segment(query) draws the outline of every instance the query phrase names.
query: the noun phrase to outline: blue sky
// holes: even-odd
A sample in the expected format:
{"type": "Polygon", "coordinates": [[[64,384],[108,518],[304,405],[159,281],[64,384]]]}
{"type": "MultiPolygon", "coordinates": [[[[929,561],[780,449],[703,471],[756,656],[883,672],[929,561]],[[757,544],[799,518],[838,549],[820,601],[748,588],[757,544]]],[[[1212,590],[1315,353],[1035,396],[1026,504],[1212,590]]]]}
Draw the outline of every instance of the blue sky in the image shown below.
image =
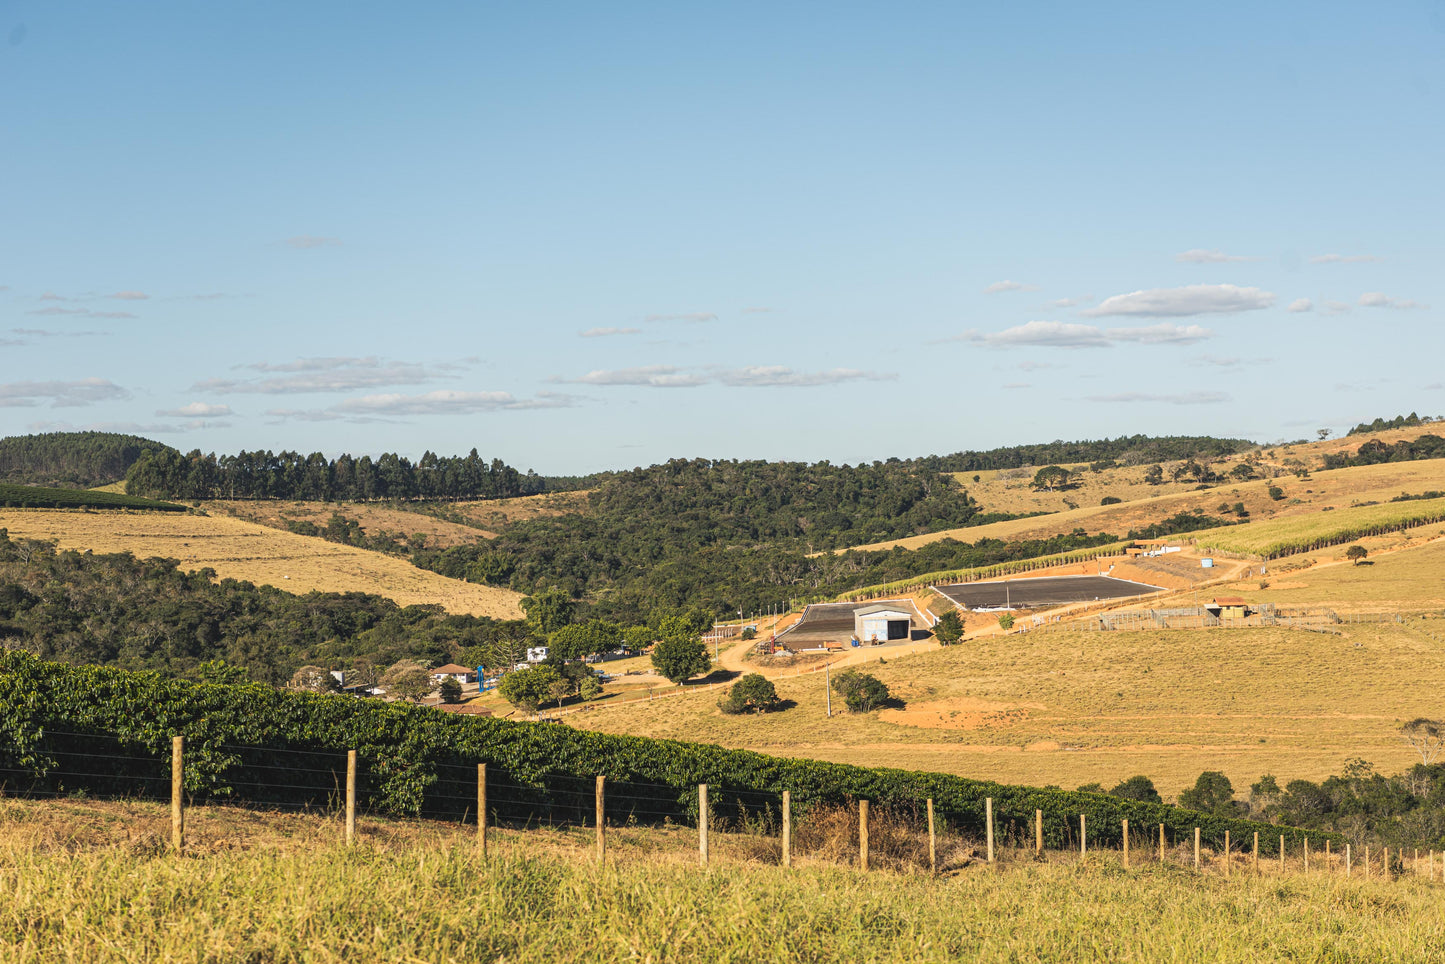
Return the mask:
{"type": "Polygon", "coordinates": [[[1443,413],[1445,4],[1264,4],[686,4],[0,3],[0,434],[95,426],[142,433],[184,448],[464,454],[469,448],[551,474],[624,467],[680,456],[868,460],[1023,442],[1150,432],[1296,438],[1381,415],[1443,413]]]}

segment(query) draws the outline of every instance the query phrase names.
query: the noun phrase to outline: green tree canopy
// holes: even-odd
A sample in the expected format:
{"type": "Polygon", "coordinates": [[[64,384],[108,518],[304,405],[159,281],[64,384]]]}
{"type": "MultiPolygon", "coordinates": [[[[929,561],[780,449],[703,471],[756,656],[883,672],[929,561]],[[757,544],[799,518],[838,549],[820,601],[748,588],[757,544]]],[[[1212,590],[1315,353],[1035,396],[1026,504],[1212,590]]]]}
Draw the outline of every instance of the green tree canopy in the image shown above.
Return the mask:
{"type": "Polygon", "coordinates": [[[728,693],[719,703],[720,708],[726,714],[761,713],[775,709],[781,703],[773,683],[760,674],[754,673],[744,676],[732,685],[728,693]]]}
{"type": "Polygon", "coordinates": [[[958,611],[950,609],[940,616],[934,628],[934,635],[942,645],[953,645],[960,641],[964,633],[964,625],[958,611]]]}
{"type": "Polygon", "coordinates": [[[711,664],[706,645],[695,635],[667,635],[653,646],[651,660],[654,668],[662,675],[673,683],[680,684],[691,677],[709,672],[711,664]]]}

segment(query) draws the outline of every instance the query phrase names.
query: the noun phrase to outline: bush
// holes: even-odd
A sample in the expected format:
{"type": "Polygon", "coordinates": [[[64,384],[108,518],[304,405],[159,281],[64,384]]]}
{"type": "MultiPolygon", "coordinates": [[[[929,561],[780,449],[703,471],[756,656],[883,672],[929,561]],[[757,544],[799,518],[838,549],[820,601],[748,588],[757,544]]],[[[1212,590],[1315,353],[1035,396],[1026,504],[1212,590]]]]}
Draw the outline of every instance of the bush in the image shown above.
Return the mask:
{"type": "Polygon", "coordinates": [[[448,676],[439,684],[439,694],[442,703],[453,704],[459,702],[462,695],[462,686],[454,677],[448,676]]]}
{"type": "Polygon", "coordinates": [[[849,670],[833,678],[832,689],[841,696],[850,712],[868,712],[881,706],[890,699],[890,695],[886,685],[871,675],[849,670]]]}
{"type": "Polygon", "coordinates": [[[743,677],[733,684],[726,697],[719,701],[719,707],[725,714],[734,715],[746,712],[759,713],[776,709],[781,703],[773,683],[760,674],[754,673],[743,677]]]}
{"type": "Polygon", "coordinates": [[[1015,622],[1015,616],[1011,613],[1001,613],[998,619],[1000,627],[1005,630],[1010,630],[1013,626],[1015,622]]]}
{"type": "Polygon", "coordinates": [[[1146,776],[1140,775],[1126,779],[1109,791],[1111,795],[1125,799],[1151,803],[1163,803],[1162,799],[1151,780],[1146,776]]]}
{"type": "Polygon", "coordinates": [[[1234,793],[1231,781],[1220,771],[1203,771],[1198,778],[1194,786],[1182,792],[1179,797],[1179,806],[1189,809],[1225,816],[1233,815],[1238,808],[1234,800],[1234,793]]]}
{"type": "Polygon", "coordinates": [[[960,641],[964,632],[963,622],[957,611],[950,610],[940,616],[934,628],[934,635],[942,645],[953,645],[960,641]]]}
{"type": "Polygon", "coordinates": [[[1104,506],[1122,503],[1123,499],[1113,496],[1106,496],[1101,500],[1100,505],[1104,506]]]}
{"type": "Polygon", "coordinates": [[[1270,498],[1275,501],[1280,501],[1285,498],[1285,494],[1282,488],[1278,486],[1272,485],[1268,487],[1267,492],[1270,498]]]}
{"type": "Polygon", "coordinates": [[[757,629],[753,626],[748,626],[742,630],[741,637],[742,641],[749,641],[754,640],[757,636],[757,629]]]}

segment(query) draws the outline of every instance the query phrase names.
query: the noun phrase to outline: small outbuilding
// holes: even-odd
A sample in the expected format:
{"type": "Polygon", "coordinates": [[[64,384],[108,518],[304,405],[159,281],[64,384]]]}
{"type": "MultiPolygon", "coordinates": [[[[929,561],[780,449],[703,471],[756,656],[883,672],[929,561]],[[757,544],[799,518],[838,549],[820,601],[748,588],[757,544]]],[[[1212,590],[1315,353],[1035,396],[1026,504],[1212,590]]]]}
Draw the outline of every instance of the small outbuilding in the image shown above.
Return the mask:
{"type": "Polygon", "coordinates": [[[854,637],[864,644],[875,644],[897,640],[907,640],[911,638],[913,613],[889,604],[877,604],[856,609],[854,613],[854,637]]]}
{"type": "Polygon", "coordinates": [[[1244,618],[1250,614],[1250,608],[1243,597],[1215,597],[1210,605],[1204,607],[1210,614],[1218,618],[1239,619],[1244,618]]]}

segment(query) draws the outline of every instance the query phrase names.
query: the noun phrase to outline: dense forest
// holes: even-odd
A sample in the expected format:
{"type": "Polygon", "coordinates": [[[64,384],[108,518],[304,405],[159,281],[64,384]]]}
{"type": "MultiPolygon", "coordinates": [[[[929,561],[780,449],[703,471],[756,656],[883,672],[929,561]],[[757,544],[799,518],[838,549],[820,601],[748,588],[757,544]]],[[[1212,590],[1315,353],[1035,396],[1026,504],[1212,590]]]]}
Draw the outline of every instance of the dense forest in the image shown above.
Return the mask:
{"type": "Polygon", "coordinates": [[[1368,441],[1361,445],[1354,456],[1343,454],[1326,454],[1323,459],[1323,468],[1330,469],[1395,462],[1413,461],[1440,458],[1445,458],[1445,438],[1427,433],[1412,440],[1401,440],[1392,445],[1379,440],[1368,441]]]}
{"type": "Polygon", "coordinates": [[[911,464],[934,472],[964,472],[1076,463],[1114,461],[1129,465],[1189,459],[1206,459],[1235,454],[1258,446],[1250,440],[1203,436],[1153,437],[1142,434],[1109,439],[1042,443],[1004,447],[983,451],[962,451],[949,455],[929,456],[913,460],[911,464]]]}
{"type": "Polygon", "coordinates": [[[57,432],[0,438],[0,481],[18,484],[93,487],[120,481],[135,462],[146,452],[176,452],[161,443],[135,436],[103,432],[57,432]]]}
{"type": "Polygon", "coordinates": [[[126,473],[126,493],[156,498],[194,500],[219,499],[270,499],[315,501],[420,500],[445,501],[508,498],[577,487],[583,480],[543,478],[534,472],[523,473],[495,458],[488,463],[474,448],[466,457],[439,457],[428,450],[417,463],[395,453],[384,454],[374,460],[367,454],[357,458],[344,454],[332,460],[317,453],[256,451],[220,456],[193,451],[184,455],[173,449],[145,452],[126,473]]]}
{"type": "Polygon", "coordinates": [[[202,680],[218,660],[258,681],[283,684],[302,663],[353,667],[367,662],[381,668],[405,657],[438,664],[463,659],[476,666],[488,652],[524,647],[529,634],[525,623],[447,614],[438,606],[401,607],[384,597],[360,593],[292,595],[274,588],[229,579],[216,581],[212,569],[186,574],[172,560],[54,550],[48,543],[12,539],[0,528],[0,648],[24,648],[45,658],[78,664],[111,664],[131,670],[152,670],[202,680]]]}

